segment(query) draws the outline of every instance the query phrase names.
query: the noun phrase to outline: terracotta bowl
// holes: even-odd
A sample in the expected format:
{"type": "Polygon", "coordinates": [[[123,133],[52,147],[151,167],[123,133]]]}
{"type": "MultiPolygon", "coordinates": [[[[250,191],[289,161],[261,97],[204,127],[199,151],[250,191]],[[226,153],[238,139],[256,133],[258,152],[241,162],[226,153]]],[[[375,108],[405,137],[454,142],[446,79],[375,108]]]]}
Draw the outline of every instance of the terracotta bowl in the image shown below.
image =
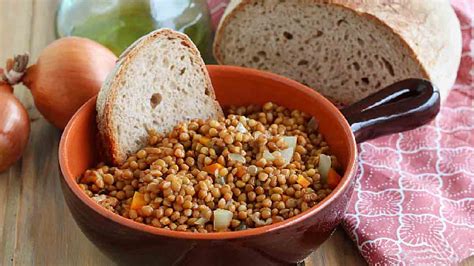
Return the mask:
{"type": "MultiPolygon", "coordinates": [[[[208,66],[218,101],[222,106],[235,105],[262,104],[269,101],[288,107],[301,110],[312,115],[319,121],[320,129],[331,149],[345,168],[341,182],[328,197],[312,208],[296,216],[279,223],[245,231],[217,233],[192,233],[171,231],[137,223],[110,212],[98,205],[81,191],[77,183],[77,178],[88,168],[97,163],[95,105],[96,99],[91,99],[79,110],[66,127],[60,142],[59,155],[60,166],[63,175],[61,179],[62,189],[68,206],[76,222],[87,237],[104,253],[119,264],[138,265],[279,265],[294,264],[303,260],[314,251],[330,236],[341,221],[352,193],[356,170],[356,160],[357,154],[356,141],[350,125],[342,113],[324,97],[304,85],[277,75],[250,69],[226,66],[208,66]]],[[[405,125],[397,128],[392,119],[386,120],[382,117],[384,125],[392,123],[392,130],[378,131],[373,129],[380,119],[374,122],[365,124],[373,116],[360,117],[370,105],[370,100],[354,105],[344,111],[357,130],[356,137],[361,140],[394,131],[405,129],[411,125],[405,125]]],[[[420,118],[418,123],[412,123],[411,128],[430,120],[436,112],[436,97],[432,97],[433,91],[428,100],[434,101],[424,109],[424,114],[419,110],[411,116],[420,118]]],[[[410,118],[410,114],[406,112],[400,114],[403,119],[410,118]]],[[[381,97],[373,97],[371,106],[381,97]]],[[[385,90],[387,95],[391,95],[390,90],[385,90]]],[[[417,102],[418,107],[423,105],[417,102]]]]}

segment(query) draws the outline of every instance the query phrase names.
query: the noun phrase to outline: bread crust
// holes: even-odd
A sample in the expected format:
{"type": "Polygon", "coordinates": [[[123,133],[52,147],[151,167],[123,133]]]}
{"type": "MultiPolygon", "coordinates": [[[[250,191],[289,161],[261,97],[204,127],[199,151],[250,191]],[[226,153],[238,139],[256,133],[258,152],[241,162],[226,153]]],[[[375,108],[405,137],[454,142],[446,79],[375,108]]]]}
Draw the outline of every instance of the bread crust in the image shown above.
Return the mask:
{"type": "Polygon", "coordinates": [[[199,51],[191,40],[185,35],[169,29],[160,29],[142,37],[125,50],[119,58],[115,68],[109,75],[99,93],[97,100],[97,121],[100,139],[103,148],[106,161],[115,165],[119,165],[125,161],[128,155],[119,146],[117,134],[114,129],[116,127],[113,114],[113,108],[118,96],[118,92],[121,81],[126,78],[123,72],[134,59],[140,50],[158,37],[163,36],[170,38],[182,40],[181,44],[188,47],[200,67],[205,79],[206,91],[211,98],[214,99],[214,109],[221,115],[223,115],[221,107],[215,99],[215,93],[208,73],[203,60],[200,55],[199,51]]]}
{"type": "MultiPolygon", "coordinates": [[[[440,88],[442,98],[446,98],[449,90],[455,82],[460,61],[462,45],[460,23],[448,1],[442,0],[427,1],[423,0],[409,0],[405,1],[381,0],[358,1],[350,0],[298,0],[299,2],[334,5],[348,10],[386,28],[399,40],[415,63],[419,66],[423,77],[432,81],[440,88]],[[436,7],[437,3],[441,6],[436,7]]],[[[216,61],[220,64],[224,64],[220,48],[224,30],[238,13],[242,11],[256,0],[232,0],[225,11],[216,32],[213,50],[216,61]]]]}

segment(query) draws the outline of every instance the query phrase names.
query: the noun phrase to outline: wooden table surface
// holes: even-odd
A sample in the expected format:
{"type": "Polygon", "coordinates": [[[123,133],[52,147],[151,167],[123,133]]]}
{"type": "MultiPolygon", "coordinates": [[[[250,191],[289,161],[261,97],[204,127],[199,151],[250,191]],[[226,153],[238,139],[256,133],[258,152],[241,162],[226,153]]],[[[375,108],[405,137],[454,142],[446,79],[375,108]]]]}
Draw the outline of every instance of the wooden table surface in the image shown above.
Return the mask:
{"type": "MultiPolygon", "coordinates": [[[[35,108],[29,91],[23,86],[15,86],[15,93],[27,108],[31,119],[31,134],[28,146],[21,160],[8,170],[0,174],[0,265],[112,265],[113,263],[98,250],[82,233],[73,220],[66,205],[60,188],[57,152],[61,132],[46,122],[35,108]]],[[[54,39],[54,19],[58,0],[0,0],[0,64],[3,65],[6,59],[14,54],[28,51],[35,61],[43,48],[54,39]]],[[[351,241],[345,234],[342,229],[338,229],[332,238],[323,244],[307,261],[306,265],[364,265],[364,261],[351,241]]]]}

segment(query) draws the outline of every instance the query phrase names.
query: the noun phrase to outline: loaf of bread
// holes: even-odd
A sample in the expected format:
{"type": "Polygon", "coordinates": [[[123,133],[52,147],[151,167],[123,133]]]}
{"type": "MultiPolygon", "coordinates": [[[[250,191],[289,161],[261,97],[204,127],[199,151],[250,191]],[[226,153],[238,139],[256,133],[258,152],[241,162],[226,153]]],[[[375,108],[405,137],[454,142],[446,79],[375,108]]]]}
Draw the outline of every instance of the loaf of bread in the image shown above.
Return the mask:
{"type": "Polygon", "coordinates": [[[188,37],[180,33],[166,29],[151,32],[133,44],[121,55],[115,68],[109,75],[99,93],[97,100],[97,119],[100,138],[105,151],[106,159],[115,164],[121,164],[129,154],[135,152],[146,144],[149,130],[153,130],[159,133],[167,133],[180,122],[198,118],[204,119],[215,118],[222,115],[221,108],[215,99],[214,91],[206,68],[198,50],[188,37]]]}
{"type": "Polygon", "coordinates": [[[218,63],[243,66],[266,70],[292,78],[309,86],[338,103],[350,104],[396,81],[411,77],[429,79],[440,88],[443,98],[455,82],[461,54],[461,35],[459,22],[448,0],[409,0],[405,1],[379,0],[357,1],[353,0],[232,0],[227,8],[218,28],[214,45],[214,54],[218,63]]]}

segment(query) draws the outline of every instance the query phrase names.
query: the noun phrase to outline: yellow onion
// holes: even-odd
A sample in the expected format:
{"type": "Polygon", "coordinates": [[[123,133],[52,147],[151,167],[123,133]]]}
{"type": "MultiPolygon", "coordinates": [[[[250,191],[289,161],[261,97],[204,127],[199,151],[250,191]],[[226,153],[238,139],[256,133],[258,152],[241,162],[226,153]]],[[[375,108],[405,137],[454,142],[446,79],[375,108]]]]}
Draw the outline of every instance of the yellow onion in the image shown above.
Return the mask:
{"type": "Polygon", "coordinates": [[[230,153],[228,156],[230,160],[242,163],[243,164],[247,163],[246,162],[246,161],[245,157],[240,154],[236,153],[230,153]]]}
{"type": "Polygon", "coordinates": [[[7,62],[7,69],[9,64],[19,65],[24,66],[16,71],[10,71],[6,73],[8,83],[13,85],[22,81],[30,90],[34,99],[35,106],[46,119],[58,128],[63,129],[74,113],[89,99],[97,94],[102,84],[105,80],[108,74],[114,67],[117,58],[112,52],[103,46],[91,40],[77,37],[66,37],[53,42],[42,51],[36,63],[30,67],[26,68],[28,60],[28,55],[17,56],[13,61],[7,62]]]}
{"type": "Polygon", "coordinates": [[[318,170],[321,176],[321,179],[325,182],[327,179],[328,173],[331,167],[331,157],[327,155],[324,154],[320,154],[319,157],[319,163],[318,170]]]}
{"type": "Polygon", "coordinates": [[[217,209],[213,211],[214,216],[213,225],[213,226],[216,231],[225,231],[230,226],[232,219],[233,215],[230,211],[223,209],[217,209]]]}
{"type": "Polygon", "coordinates": [[[7,169],[21,157],[28,141],[30,130],[30,123],[28,114],[26,110],[19,100],[14,96],[12,87],[5,82],[0,81],[0,172],[1,172],[7,169]]]}

